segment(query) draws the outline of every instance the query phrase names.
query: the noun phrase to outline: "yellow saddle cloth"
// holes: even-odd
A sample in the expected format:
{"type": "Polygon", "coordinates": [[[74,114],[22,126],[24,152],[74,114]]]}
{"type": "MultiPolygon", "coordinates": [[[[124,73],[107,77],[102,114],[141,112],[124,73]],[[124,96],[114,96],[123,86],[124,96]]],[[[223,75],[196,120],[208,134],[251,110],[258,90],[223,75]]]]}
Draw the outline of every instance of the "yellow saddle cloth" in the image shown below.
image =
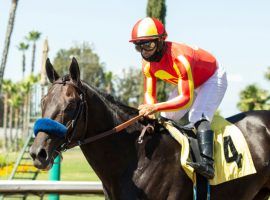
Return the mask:
{"type": "MultiPolygon", "coordinates": [[[[256,173],[252,158],[250,153],[249,148],[243,135],[239,128],[234,125],[225,119],[219,116],[215,116],[213,120],[211,125],[214,132],[214,157],[215,177],[209,181],[210,185],[217,185],[229,181],[242,177],[256,173]]],[[[169,122],[164,122],[163,124],[169,131],[174,138],[182,145],[181,156],[181,164],[183,168],[191,180],[195,183],[195,174],[193,168],[186,164],[187,161],[190,161],[190,153],[189,155],[190,148],[188,138],[184,135],[169,122]]]]}

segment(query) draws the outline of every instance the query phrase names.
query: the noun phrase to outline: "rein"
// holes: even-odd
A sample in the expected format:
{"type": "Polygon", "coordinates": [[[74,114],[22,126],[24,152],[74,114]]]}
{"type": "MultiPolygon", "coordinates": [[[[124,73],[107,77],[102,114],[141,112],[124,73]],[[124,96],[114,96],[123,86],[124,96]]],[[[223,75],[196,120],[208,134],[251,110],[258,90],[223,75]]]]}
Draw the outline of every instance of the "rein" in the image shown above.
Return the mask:
{"type": "MultiPolygon", "coordinates": [[[[60,150],[61,151],[65,151],[76,146],[80,146],[89,143],[93,142],[105,137],[121,131],[134,123],[144,116],[142,115],[138,115],[119,125],[110,130],[103,132],[99,134],[82,140],[72,141],[75,135],[75,130],[77,123],[78,120],[80,116],[83,112],[84,110],[86,113],[86,117],[85,121],[87,122],[88,121],[87,110],[87,105],[85,99],[85,92],[81,89],[83,88],[79,87],[64,77],[63,76],[62,80],[55,81],[53,84],[61,84],[66,85],[64,84],[70,85],[77,89],[80,93],[80,99],[81,99],[78,111],[76,114],[75,118],[67,123],[67,127],[69,135],[71,134],[70,138],[66,137],[67,142],[61,145],[60,150]]],[[[84,128],[84,135],[86,134],[87,124],[88,123],[84,123],[86,124],[84,128]]]]}
{"type": "Polygon", "coordinates": [[[85,139],[81,141],[79,139],[77,142],[71,143],[67,147],[67,149],[73,148],[73,147],[82,145],[93,142],[105,137],[121,131],[134,123],[142,117],[144,116],[142,115],[138,115],[119,125],[110,130],[103,132],[99,134],[85,139]]]}

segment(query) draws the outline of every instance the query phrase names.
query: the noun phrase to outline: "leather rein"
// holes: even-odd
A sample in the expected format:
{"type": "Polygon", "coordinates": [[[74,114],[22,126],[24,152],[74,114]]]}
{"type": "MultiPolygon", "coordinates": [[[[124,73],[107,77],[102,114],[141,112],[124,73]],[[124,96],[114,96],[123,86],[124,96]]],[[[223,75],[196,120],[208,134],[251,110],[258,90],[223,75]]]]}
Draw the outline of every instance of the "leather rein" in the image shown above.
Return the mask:
{"type": "Polygon", "coordinates": [[[105,137],[121,131],[134,123],[144,116],[142,115],[138,115],[117,126],[110,130],[106,131],[105,131],[94,136],[89,137],[85,139],[73,141],[73,139],[76,133],[76,126],[79,118],[85,110],[86,116],[84,130],[84,135],[86,134],[87,124],[88,119],[87,112],[87,103],[85,99],[86,95],[84,89],[80,87],[75,84],[65,77],[63,77],[62,80],[58,80],[53,83],[53,85],[57,84],[70,85],[76,89],[79,92],[80,96],[80,104],[77,112],[75,118],[67,122],[67,129],[66,142],[60,146],[60,150],[58,151],[65,151],[76,146],[80,146],[89,143],[93,142],[105,137]],[[69,138],[68,135],[72,135],[69,138]]]}

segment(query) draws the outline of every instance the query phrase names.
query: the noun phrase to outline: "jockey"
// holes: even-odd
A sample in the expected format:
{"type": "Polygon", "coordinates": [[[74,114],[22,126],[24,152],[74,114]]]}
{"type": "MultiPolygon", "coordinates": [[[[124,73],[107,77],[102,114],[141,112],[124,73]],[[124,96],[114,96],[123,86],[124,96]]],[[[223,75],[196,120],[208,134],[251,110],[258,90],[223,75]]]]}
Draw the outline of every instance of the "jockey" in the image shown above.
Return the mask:
{"type": "Polygon", "coordinates": [[[147,17],[138,21],[133,28],[130,42],[134,43],[136,50],[142,55],[142,68],[144,76],[144,86],[145,90],[144,99],[144,104],[139,106],[139,112],[145,116],[149,116],[157,112],[161,112],[161,116],[177,121],[183,117],[189,111],[189,122],[197,129],[197,135],[201,156],[201,162],[193,162],[189,163],[196,171],[209,179],[214,178],[213,155],[213,131],[211,130],[210,123],[216,110],[220,104],[224,96],[227,86],[227,82],[226,73],[223,68],[219,67],[215,57],[208,52],[198,47],[193,47],[180,43],[165,41],[167,34],[164,26],[158,19],[147,17]],[[156,95],[156,86],[157,78],[169,83],[175,85],[175,89],[171,93],[167,101],[163,102],[157,102],[156,95]]]}

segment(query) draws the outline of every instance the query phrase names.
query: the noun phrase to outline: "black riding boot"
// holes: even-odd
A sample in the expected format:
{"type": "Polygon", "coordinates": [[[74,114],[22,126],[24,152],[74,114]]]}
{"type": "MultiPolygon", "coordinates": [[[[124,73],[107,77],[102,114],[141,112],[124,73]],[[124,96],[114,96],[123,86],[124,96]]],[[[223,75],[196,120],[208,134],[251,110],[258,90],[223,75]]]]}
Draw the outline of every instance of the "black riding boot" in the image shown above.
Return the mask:
{"type": "Polygon", "coordinates": [[[214,170],[213,163],[214,165],[213,154],[213,143],[214,133],[211,129],[210,126],[210,122],[206,120],[202,120],[204,121],[197,122],[200,124],[194,124],[197,129],[197,138],[201,156],[201,161],[196,163],[192,162],[188,163],[191,167],[193,167],[196,172],[199,173],[208,179],[212,179],[214,176],[214,170]]]}

